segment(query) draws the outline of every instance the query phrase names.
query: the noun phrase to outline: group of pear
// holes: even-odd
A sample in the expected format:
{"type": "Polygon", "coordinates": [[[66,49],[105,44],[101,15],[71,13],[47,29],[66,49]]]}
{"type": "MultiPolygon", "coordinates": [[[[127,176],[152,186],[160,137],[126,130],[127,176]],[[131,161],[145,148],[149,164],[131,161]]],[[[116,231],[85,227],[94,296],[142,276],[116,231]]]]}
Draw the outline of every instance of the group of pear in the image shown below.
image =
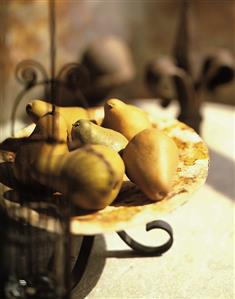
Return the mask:
{"type": "Polygon", "coordinates": [[[17,148],[13,168],[16,179],[22,183],[33,186],[42,185],[62,194],[80,208],[91,210],[103,209],[114,201],[122,186],[125,174],[151,201],[158,201],[171,190],[177,169],[179,158],[178,148],[173,139],[154,126],[148,114],[139,107],[125,103],[118,99],[108,99],[103,106],[104,118],[97,117],[96,108],[69,107],[54,106],[42,100],[34,100],[26,105],[26,111],[36,126],[32,133],[17,148]]]}

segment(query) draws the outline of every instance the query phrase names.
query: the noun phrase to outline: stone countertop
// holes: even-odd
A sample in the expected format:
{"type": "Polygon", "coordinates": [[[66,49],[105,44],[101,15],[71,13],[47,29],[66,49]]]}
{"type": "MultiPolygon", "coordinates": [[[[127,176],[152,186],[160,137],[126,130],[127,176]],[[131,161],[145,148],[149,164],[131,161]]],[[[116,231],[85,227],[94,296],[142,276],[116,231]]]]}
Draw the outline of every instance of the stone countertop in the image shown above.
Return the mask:
{"type": "MultiPolygon", "coordinates": [[[[84,298],[94,299],[129,298],[135,299],[139,298],[174,299],[230,299],[235,298],[235,279],[234,238],[235,166],[235,111],[233,107],[210,103],[206,103],[203,110],[204,118],[202,129],[202,137],[208,144],[211,160],[209,174],[206,184],[194,194],[189,202],[172,213],[161,218],[169,223],[174,231],[174,243],[171,249],[160,257],[137,257],[122,241],[116,233],[97,236],[90,260],[84,276],[82,280],[73,293],[73,299],[84,298]]],[[[144,227],[137,227],[127,232],[134,238],[147,245],[154,245],[165,237],[159,231],[144,232],[144,227]]],[[[177,107],[173,105],[162,112],[175,116],[177,107]]],[[[147,109],[161,109],[155,102],[147,105],[147,109]]]]}

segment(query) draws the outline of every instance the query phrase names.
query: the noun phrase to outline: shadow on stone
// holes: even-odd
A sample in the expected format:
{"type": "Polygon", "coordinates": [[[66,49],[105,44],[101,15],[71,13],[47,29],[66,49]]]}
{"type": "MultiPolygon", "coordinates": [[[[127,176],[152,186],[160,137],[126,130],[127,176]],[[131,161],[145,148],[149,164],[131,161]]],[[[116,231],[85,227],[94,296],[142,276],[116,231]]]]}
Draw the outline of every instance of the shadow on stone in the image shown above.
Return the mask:
{"type": "Polygon", "coordinates": [[[206,183],[217,191],[229,198],[233,200],[235,200],[235,188],[234,184],[235,174],[235,165],[234,161],[223,155],[211,149],[209,149],[210,160],[210,164],[208,177],[206,183]]]}
{"type": "Polygon", "coordinates": [[[127,258],[144,258],[155,257],[159,257],[162,255],[160,254],[142,254],[141,252],[141,254],[130,249],[131,250],[113,250],[107,251],[106,256],[108,258],[118,258],[122,259],[127,258]]]}

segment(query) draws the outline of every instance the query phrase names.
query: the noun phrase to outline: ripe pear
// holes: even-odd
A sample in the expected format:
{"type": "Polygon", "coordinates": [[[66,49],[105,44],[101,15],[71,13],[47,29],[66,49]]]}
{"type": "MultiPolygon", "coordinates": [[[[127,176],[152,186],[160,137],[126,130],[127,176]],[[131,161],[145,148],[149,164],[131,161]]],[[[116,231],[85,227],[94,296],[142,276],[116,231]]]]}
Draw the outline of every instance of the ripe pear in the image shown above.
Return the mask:
{"type": "Polygon", "coordinates": [[[66,143],[55,143],[43,142],[37,149],[37,155],[31,164],[31,174],[32,178],[42,184],[57,190],[56,187],[55,181],[57,181],[57,184],[61,183],[62,179],[60,176],[63,165],[64,167],[64,162],[67,156],[65,155],[69,153],[68,148],[66,143]]]}
{"type": "MultiPolygon", "coordinates": [[[[96,119],[97,115],[96,110],[97,109],[91,108],[86,109],[82,107],[63,107],[55,105],[55,111],[58,111],[64,118],[67,124],[68,133],[69,132],[70,132],[72,128],[72,124],[76,121],[80,119],[96,119]]],[[[41,117],[48,113],[52,112],[53,106],[52,108],[52,104],[41,100],[33,100],[32,102],[28,103],[26,107],[26,111],[33,121],[35,122],[41,117]]]]}
{"type": "MultiPolygon", "coordinates": [[[[103,208],[110,204],[116,197],[121,187],[125,170],[124,164],[119,154],[107,146],[101,145],[88,145],[63,155],[52,155],[52,158],[48,164],[45,154],[39,155],[33,166],[34,172],[39,178],[41,183],[49,184],[51,188],[61,192],[81,208],[94,210],[103,208]],[[52,179],[46,180],[49,175],[52,179]]],[[[50,153],[49,147],[46,152],[50,153]]]]}
{"type": "Polygon", "coordinates": [[[178,149],[174,141],[168,136],[162,132],[154,128],[146,129],[137,134],[128,144],[124,150],[123,149],[122,157],[124,161],[127,175],[131,181],[135,183],[151,200],[156,201],[160,199],[162,194],[167,194],[171,189],[173,180],[176,173],[179,157],[178,149]]]}
{"type": "Polygon", "coordinates": [[[45,141],[49,139],[59,142],[66,142],[69,138],[68,132],[67,130],[67,126],[63,117],[58,111],[53,114],[49,113],[39,118],[33,131],[28,137],[13,137],[5,139],[0,145],[0,150],[10,151],[13,152],[17,152],[22,145],[30,144],[37,141],[45,141]]]}
{"type": "MultiPolygon", "coordinates": [[[[39,174],[35,175],[33,166],[37,160],[42,158],[45,163],[49,165],[53,159],[52,158],[53,156],[62,155],[68,152],[68,148],[66,143],[57,143],[53,144],[43,141],[39,141],[31,140],[31,141],[21,146],[16,153],[14,164],[14,172],[15,176],[21,183],[26,184],[30,184],[30,183],[34,184],[39,181],[38,175],[39,174]]],[[[46,185],[46,179],[45,182],[46,185]]]]}
{"type": "Polygon", "coordinates": [[[29,138],[34,139],[38,138],[47,139],[51,139],[55,140],[59,142],[67,142],[68,136],[68,132],[66,123],[64,117],[58,112],[54,112],[56,113],[49,113],[45,115],[38,119],[36,126],[33,132],[30,136],[29,138]]]}
{"type": "Polygon", "coordinates": [[[127,104],[117,99],[109,99],[105,104],[104,109],[105,115],[102,124],[103,127],[109,128],[119,132],[125,136],[129,140],[135,136],[138,133],[143,130],[152,126],[150,121],[146,112],[136,106],[127,104]]]}
{"type": "Polygon", "coordinates": [[[94,144],[102,144],[112,148],[114,150],[118,152],[124,148],[127,145],[128,141],[122,134],[118,132],[111,129],[104,128],[88,120],[85,120],[81,119],[74,123],[72,129],[71,135],[72,139],[72,141],[75,145],[94,144]]]}

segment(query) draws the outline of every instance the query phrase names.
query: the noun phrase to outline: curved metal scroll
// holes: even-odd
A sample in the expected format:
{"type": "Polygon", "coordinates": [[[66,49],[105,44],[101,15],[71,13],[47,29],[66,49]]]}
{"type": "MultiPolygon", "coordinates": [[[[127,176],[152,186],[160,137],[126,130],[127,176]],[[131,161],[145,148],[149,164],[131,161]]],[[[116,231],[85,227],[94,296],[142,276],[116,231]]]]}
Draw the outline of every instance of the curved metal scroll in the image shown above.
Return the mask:
{"type": "Polygon", "coordinates": [[[44,81],[48,80],[48,78],[46,70],[43,65],[38,62],[34,60],[22,60],[17,66],[15,71],[15,75],[16,79],[20,84],[25,85],[26,90],[27,89],[37,84],[39,80],[38,79],[39,75],[41,75],[41,79],[44,81]]]}
{"type": "Polygon", "coordinates": [[[35,87],[40,86],[44,87],[44,95],[47,99],[51,99],[50,88],[51,84],[55,84],[57,92],[56,96],[57,100],[56,104],[60,103],[60,94],[63,88],[72,94],[73,94],[76,100],[80,105],[84,107],[88,107],[88,104],[83,94],[81,87],[89,85],[89,77],[87,69],[82,66],[78,63],[69,63],[63,66],[54,80],[48,77],[47,72],[43,65],[36,61],[32,60],[24,60],[17,65],[15,73],[16,80],[24,87],[16,97],[12,107],[11,120],[11,133],[14,137],[15,129],[16,115],[19,106],[26,93],[35,87]]]}
{"type": "Polygon", "coordinates": [[[143,255],[160,255],[164,253],[170,249],[173,243],[173,231],[170,225],[164,221],[162,220],[155,220],[157,221],[153,221],[146,224],[146,231],[149,231],[153,229],[160,229],[166,231],[169,236],[169,238],[167,242],[159,246],[149,246],[143,245],[131,238],[125,231],[121,231],[117,232],[117,233],[122,240],[130,247],[137,252],[143,255]]]}

